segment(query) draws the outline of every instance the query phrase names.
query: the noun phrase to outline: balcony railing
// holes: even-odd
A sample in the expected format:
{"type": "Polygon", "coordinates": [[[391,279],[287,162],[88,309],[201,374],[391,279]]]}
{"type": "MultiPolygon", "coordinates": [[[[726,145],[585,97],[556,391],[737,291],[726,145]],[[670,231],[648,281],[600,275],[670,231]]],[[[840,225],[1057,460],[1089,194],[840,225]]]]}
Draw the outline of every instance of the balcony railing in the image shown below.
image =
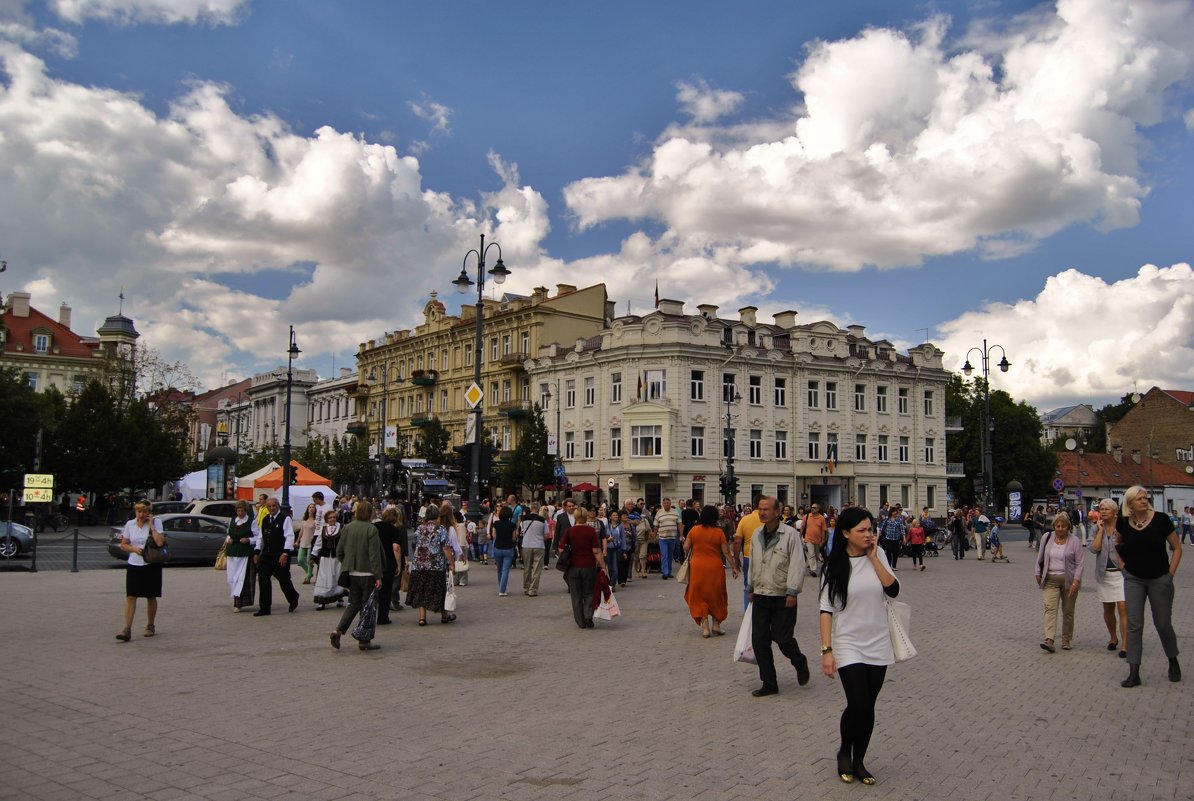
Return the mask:
{"type": "Polygon", "coordinates": [[[438,371],[434,370],[416,370],[411,375],[410,379],[413,384],[420,386],[427,386],[435,384],[438,379],[438,371]]]}
{"type": "Polygon", "coordinates": [[[349,423],[346,427],[346,432],[351,435],[358,436],[363,436],[367,434],[368,428],[366,423],[359,421],[355,421],[349,423]]]}
{"type": "Polygon", "coordinates": [[[419,412],[411,416],[411,425],[415,427],[424,427],[430,424],[435,418],[434,412],[419,412]]]}
{"type": "Polygon", "coordinates": [[[512,352],[514,353],[505,354],[500,357],[499,363],[504,366],[515,365],[521,365],[529,359],[529,354],[524,352],[512,352]]]}
{"type": "Polygon", "coordinates": [[[522,400],[511,400],[500,403],[497,407],[497,413],[512,418],[521,418],[529,415],[531,411],[530,401],[522,400]]]}
{"type": "Polygon", "coordinates": [[[964,428],[961,417],[947,417],[945,420],[945,430],[948,432],[956,432],[963,431],[964,428]]]}
{"type": "Polygon", "coordinates": [[[965,478],[966,475],[964,463],[959,463],[951,462],[946,464],[946,478],[965,478]]]}

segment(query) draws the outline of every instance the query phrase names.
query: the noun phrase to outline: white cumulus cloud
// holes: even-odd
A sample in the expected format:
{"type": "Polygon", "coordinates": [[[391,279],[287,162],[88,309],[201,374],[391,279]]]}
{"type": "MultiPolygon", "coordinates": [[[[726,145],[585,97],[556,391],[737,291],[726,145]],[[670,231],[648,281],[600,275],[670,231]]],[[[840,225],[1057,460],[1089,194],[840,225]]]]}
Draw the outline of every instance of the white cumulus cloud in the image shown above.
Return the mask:
{"type": "MultiPolygon", "coordinates": [[[[1134,276],[1110,283],[1072,268],[1051,277],[1038,295],[1012,303],[991,303],[937,326],[943,337],[937,344],[946,351],[946,367],[959,371],[970,348],[981,348],[984,339],[1003,348],[1012,366],[1006,374],[993,369],[1003,354],[996,348],[992,362],[992,388],[1001,388],[1044,409],[1080,402],[1100,404],[1116,400],[1136,387],[1188,388],[1194,384],[1194,269],[1183,263],[1164,268],[1145,264],[1134,276]]],[[[969,359],[977,370],[981,367],[977,351],[969,359]]]]}
{"type": "Polygon", "coordinates": [[[81,23],[89,19],[96,19],[123,24],[195,24],[200,23],[223,24],[234,24],[248,4],[248,0],[51,0],[50,7],[60,18],[75,23],[81,23]]]}
{"type": "Polygon", "coordinates": [[[718,90],[711,87],[702,79],[695,83],[681,82],[677,83],[677,100],[685,112],[697,123],[711,123],[720,118],[735,111],[744,100],[744,96],[738,92],[727,90],[718,90]]]}
{"type": "MultiPolygon", "coordinates": [[[[987,29],[958,45],[947,41],[945,20],[932,19],[910,32],[871,28],[850,39],[815,43],[791,79],[795,92],[791,112],[775,119],[727,126],[689,124],[667,130],[644,162],[619,175],[589,177],[566,186],[565,199],[580,230],[618,219],[656,221],[695,248],[719,248],[743,263],[761,260],[852,270],[920,264],[925,257],[978,250],[993,259],[1023,252],[1039,240],[1077,223],[1111,229],[1134,225],[1147,187],[1139,166],[1143,129],[1166,118],[1165,93],[1190,75],[1194,22],[1189,3],[1170,0],[1059,0],[1055,11],[1022,18],[996,36],[987,29]]],[[[709,94],[692,86],[694,99],[709,94]]]]}

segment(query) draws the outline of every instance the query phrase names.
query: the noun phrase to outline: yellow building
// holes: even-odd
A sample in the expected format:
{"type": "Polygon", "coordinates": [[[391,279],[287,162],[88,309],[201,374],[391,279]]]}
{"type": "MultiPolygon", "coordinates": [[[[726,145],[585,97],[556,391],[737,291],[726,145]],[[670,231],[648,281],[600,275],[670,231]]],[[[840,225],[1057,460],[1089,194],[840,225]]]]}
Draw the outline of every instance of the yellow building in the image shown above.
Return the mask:
{"type": "MultiPolygon", "coordinates": [[[[463,395],[474,379],[475,305],[463,304],[460,316],[449,316],[434,292],[423,310],[424,322],[413,329],[388,333],[380,340],[361,344],[357,357],[359,385],[352,394],[357,399],[358,420],[347,429],[375,445],[383,435],[383,415],[387,452],[402,441],[408,453],[421,429],[436,418],[450,433],[450,445],[463,444],[468,407],[463,395]]],[[[518,445],[519,421],[531,414],[531,386],[524,365],[542,346],[598,336],[614,312],[603,283],[578,290],[574,285],[559,284],[553,297],[546,288],[536,288],[530,296],[506,294],[499,300],[484,300],[481,370],[483,432],[500,452],[510,452],[518,445]]]]}

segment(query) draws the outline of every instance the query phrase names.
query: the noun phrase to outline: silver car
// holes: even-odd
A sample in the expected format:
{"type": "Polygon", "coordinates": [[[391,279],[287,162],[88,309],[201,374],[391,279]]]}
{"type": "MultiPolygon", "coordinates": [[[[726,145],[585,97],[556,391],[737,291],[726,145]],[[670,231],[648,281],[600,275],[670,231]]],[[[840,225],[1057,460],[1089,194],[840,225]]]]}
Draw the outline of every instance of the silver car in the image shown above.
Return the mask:
{"type": "MultiPolygon", "coordinates": [[[[227,535],[228,523],[215,517],[185,513],[176,513],[155,516],[165,536],[169,564],[194,563],[213,564],[227,535]]],[[[109,554],[121,561],[127,561],[128,554],[119,549],[123,527],[112,527],[108,547],[109,554]]]]}
{"type": "Polygon", "coordinates": [[[0,559],[10,559],[21,555],[30,553],[33,543],[33,532],[29,527],[18,523],[5,522],[0,522],[0,559]]]}

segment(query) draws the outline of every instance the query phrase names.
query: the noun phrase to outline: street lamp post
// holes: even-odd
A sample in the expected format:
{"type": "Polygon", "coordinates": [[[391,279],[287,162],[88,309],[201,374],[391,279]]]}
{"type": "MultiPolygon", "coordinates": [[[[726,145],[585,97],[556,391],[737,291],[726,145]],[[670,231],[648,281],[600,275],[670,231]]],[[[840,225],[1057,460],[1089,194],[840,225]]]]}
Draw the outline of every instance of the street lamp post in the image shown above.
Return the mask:
{"type": "Polygon", "coordinates": [[[741,398],[736,384],[729,384],[727,388],[723,388],[725,407],[726,465],[725,503],[730,504],[736,503],[736,495],[734,465],[735,455],[735,438],[731,420],[732,404],[741,398]]]}
{"type": "Polygon", "coordinates": [[[483,322],[483,297],[485,282],[485,260],[489,248],[497,248],[497,261],[489,273],[496,285],[504,283],[510,272],[505,266],[501,256],[501,247],[495,242],[485,245],[485,235],[481,234],[479,248],[468,251],[464,258],[460,275],[452,282],[460,294],[466,294],[474,282],[470,279],[467,269],[470,257],[475,257],[477,296],[475,318],[474,364],[474,384],[483,391],[472,411],[473,419],[471,444],[469,506],[468,517],[475,522],[480,520],[480,457],[482,414],[484,394],[481,384],[481,370],[483,322]]]}
{"type": "Polygon", "coordinates": [[[1084,447],[1075,437],[1069,437],[1065,443],[1065,447],[1076,454],[1076,465],[1077,469],[1076,476],[1076,490],[1077,504],[1080,515],[1078,526],[1081,541],[1085,544],[1087,540],[1086,521],[1086,504],[1083,497],[1082,482],[1081,459],[1084,453],[1084,447]]]}
{"type": "Polygon", "coordinates": [[[990,408],[989,375],[989,362],[992,351],[998,347],[1001,353],[1001,359],[998,365],[1000,371],[1006,373],[1011,365],[1002,346],[997,344],[989,345],[984,337],[982,348],[971,348],[968,352],[962,370],[968,378],[974,369],[969,360],[969,354],[976,350],[980,350],[983,378],[984,400],[982,443],[983,483],[983,510],[989,515],[994,513],[994,497],[993,456],[991,442],[991,434],[992,424],[990,408]]]}
{"type": "Polygon", "coordinates": [[[292,324],[289,328],[288,364],[286,376],[286,420],[284,433],[282,499],[281,508],[284,515],[289,516],[291,512],[289,500],[292,468],[291,463],[291,418],[293,371],[293,361],[301,352],[296,343],[294,328],[292,324]]]}
{"type": "MultiPolygon", "coordinates": [[[[555,394],[553,396],[550,386],[546,389],[546,394],[549,404],[554,396],[555,402],[555,410],[556,422],[555,431],[556,451],[555,456],[557,465],[563,465],[560,436],[561,430],[561,402],[559,384],[559,379],[555,380],[555,394]]],[[[558,493],[562,494],[562,488],[559,482],[553,482],[556,484],[558,493]]]]}
{"type": "MultiPolygon", "coordinates": [[[[382,368],[382,391],[379,420],[378,457],[379,479],[379,500],[384,500],[386,493],[385,470],[385,446],[389,380],[390,368],[388,364],[382,368]]],[[[376,383],[377,379],[376,368],[371,368],[368,378],[370,383],[376,383]]],[[[405,381],[399,373],[394,383],[401,384],[405,381]]]]}

